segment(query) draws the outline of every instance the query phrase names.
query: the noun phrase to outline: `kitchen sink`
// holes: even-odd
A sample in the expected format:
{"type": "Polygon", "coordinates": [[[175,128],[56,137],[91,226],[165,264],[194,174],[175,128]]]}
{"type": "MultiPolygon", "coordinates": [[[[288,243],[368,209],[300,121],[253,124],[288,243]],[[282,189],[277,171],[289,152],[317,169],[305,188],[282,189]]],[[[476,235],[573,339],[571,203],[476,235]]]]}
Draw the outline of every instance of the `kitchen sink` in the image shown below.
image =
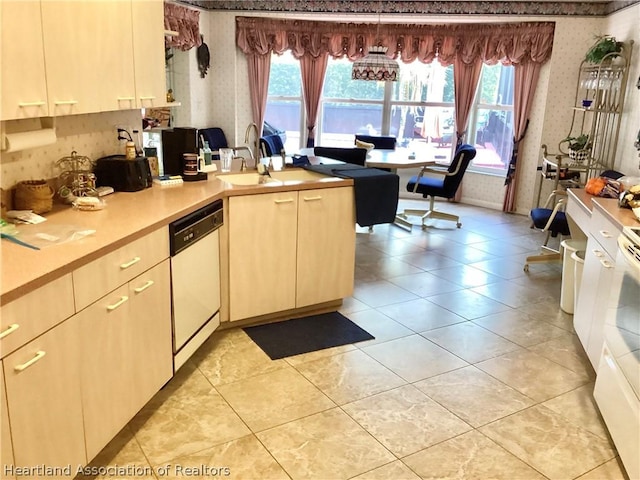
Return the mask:
{"type": "Polygon", "coordinates": [[[218,175],[219,179],[224,181],[233,185],[248,185],[271,184],[281,184],[287,182],[302,182],[317,181],[322,179],[331,178],[322,174],[301,169],[291,169],[293,170],[275,171],[270,172],[270,176],[264,176],[260,175],[256,172],[249,172],[229,174],[222,174],[218,175]]]}

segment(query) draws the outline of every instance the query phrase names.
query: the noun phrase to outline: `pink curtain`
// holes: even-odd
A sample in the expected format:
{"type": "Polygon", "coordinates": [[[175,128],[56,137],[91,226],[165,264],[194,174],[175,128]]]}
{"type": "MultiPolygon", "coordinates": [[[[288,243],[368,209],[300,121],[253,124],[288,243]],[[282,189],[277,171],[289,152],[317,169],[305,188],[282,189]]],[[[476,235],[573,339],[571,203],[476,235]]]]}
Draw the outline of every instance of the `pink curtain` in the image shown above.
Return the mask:
{"type": "Polygon", "coordinates": [[[253,121],[258,126],[258,130],[262,136],[263,125],[266,108],[271,59],[269,53],[262,55],[248,55],[248,72],[251,102],[252,106],[253,121]]]}
{"type": "Polygon", "coordinates": [[[172,47],[185,51],[201,45],[202,41],[199,31],[199,11],[176,4],[164,2],[164,25],[166,30],[176,31],[180,35],[165,38],[165,46],[172,47]]]}
{"type": "Polygon", "coordinates": [[[315,145],[315,127],[317,122],[317,118],[319,103],[323,87],[325,74],[328,62],[328,53],[322,52],[316,57],[307,54],[300,57],[300,61],[302,84],[306,113],[307,135],[306,147],[312,147],[315,145]]]}
{"type": "Polygon", "coordinates": [[[289,49],[297,59],[308,53],[317,56],[319,51],[326,52],[334,58],[346,57],[353,60],[364,56],[370,47],[380,43],[388,48],[387,55],[407,63],[417,60],[428,64],[436,58],[445,66],[451,64],[461,47],[471,55],[481,57],[485,63],[517,63],[526,55],[538,62],[544,62],[550,56],[555,24],[551,22],[538,22],[438,25],[394,24],[363,24],[256,17],[236,17],[236,44],[245,54],[254,53],[264,54],[268,51],[279,53],[289,49]]]}
{"type": "Polygon", "coordinates": [[[512,154],[505,182],[506,190],[503,205],[503,211],[512,213],[515,209],[515,202],[517,191],[517,182],[520,165],[518,158],[519,146],[525,136],[529,122],[529,115],[535,91],[537,86],[541,64],[528,61],[523,63],[515,65],[514,106],[514,142],[512,154]]]}

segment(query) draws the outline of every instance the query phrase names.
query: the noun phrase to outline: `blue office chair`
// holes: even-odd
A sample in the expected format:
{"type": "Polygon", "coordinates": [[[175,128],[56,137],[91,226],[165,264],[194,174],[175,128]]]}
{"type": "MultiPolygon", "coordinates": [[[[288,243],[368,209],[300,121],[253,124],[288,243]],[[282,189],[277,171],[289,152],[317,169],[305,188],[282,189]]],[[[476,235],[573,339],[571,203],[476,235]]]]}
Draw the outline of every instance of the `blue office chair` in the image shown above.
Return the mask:
{"type": "Polygon", "coordinates": [[[354,164],[362,166],[365,166],[367,150],[363,148],[350,148],[328,147],[323,147],[319,146],[314,148],[314,155],[342,161],[346,163],[354,164]]]}
{"type": "Polygon", "coordinates": [[[263,157],[268,157],[280,155],[284,147],[282,140],[280,136],[276,134],[272,135],[267,135],[260,138],[260,149],[263,157]]]}
{"type": "Polygon", "coordinates": [[[569,224],[564,210],[565,206],[567,192],[560,190],[556,190],[550,194],[544,206],[532,209],[529,216],[532,220],[531,228],[536,228],[541,230],[546,233],[541,249],[541,253],[537,255],[528,256],[525,261],[524,268],[525,272],[529,271],[529,264],[536,263],[545,263],[562,261],[562,254],[559,248],[553,248],[548,245],[550,238],[570,236],[569,224]]]}
{"type": "Polygon", "coordinates": [[[422,194],[424,198],[430,198],[429,210],[406,209],[396,217],[396,223],[410,229],[413,225],[407,220],[407,216],[421,216],[423,230],[426,230],[425,219],[432,218],[455,221],[458,229],[462,225],[458,216],[452,214],[436,211],[434,205],[436,197],[450,199],[454,198],[469,164],[476,155],[476,150],[472,145],[464,144],[458,147],[450,165],[446,168],[433,162],[423,167],[419,174],[411,177],[407,185],[407,191],[422,194]],[[437,174],[437,178],[424,176],[425,173],[437,174]]]}
{"type": "Polygon", "coordinates": [[[373,144],[375,149],[381,149],[392,150],[396,148],[396,137],[392,136],[377,136],[365,135],[355,134],[355,141],[365,142],[368,143],[373,144]]]}

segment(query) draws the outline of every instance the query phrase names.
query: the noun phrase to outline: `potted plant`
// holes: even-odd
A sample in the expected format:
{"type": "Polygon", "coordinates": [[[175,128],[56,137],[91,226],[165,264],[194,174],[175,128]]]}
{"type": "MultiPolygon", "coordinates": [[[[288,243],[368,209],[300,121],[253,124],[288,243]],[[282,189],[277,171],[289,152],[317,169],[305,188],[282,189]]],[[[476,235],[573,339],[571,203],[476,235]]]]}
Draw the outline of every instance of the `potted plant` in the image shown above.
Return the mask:
{"type": "Polygon", "coordinates": [[[577,163],[582,163],[589,157],[592,144],[589,138],[589,134],[582,134],[576,137],[569,136],[564,139],[562,143],[566,142],[568,144],[569,154],[570,159],[577,163]]]}
{"type": "Polygon", "coordinates": [[[622,50],[624,43],[616,40],[616,38],[610,35],[602,35],[600,36],[596,36],[596,41],[592,47],[588,51],[585,56],[585,61],[594,64],[600,64],[607,56],[607,60],[615,58],[622,50]]]}

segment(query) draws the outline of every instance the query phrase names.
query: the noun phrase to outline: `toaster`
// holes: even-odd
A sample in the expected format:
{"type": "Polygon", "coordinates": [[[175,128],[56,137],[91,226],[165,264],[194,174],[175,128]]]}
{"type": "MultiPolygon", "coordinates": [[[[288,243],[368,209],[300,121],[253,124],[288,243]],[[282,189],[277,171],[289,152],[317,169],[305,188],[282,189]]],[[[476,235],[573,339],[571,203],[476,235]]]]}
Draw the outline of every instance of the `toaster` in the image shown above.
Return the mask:
{"type": "Polygon", "coordinates": [[[115,191],[130,192],[138,191],[152,186],[152,177],[148,160],[146,157],[137,157],[133,160],[127,160],[124,155],[111,155],[97,160],[94,170],[96,177],[96,186],[111,186],[115,191]]]}

